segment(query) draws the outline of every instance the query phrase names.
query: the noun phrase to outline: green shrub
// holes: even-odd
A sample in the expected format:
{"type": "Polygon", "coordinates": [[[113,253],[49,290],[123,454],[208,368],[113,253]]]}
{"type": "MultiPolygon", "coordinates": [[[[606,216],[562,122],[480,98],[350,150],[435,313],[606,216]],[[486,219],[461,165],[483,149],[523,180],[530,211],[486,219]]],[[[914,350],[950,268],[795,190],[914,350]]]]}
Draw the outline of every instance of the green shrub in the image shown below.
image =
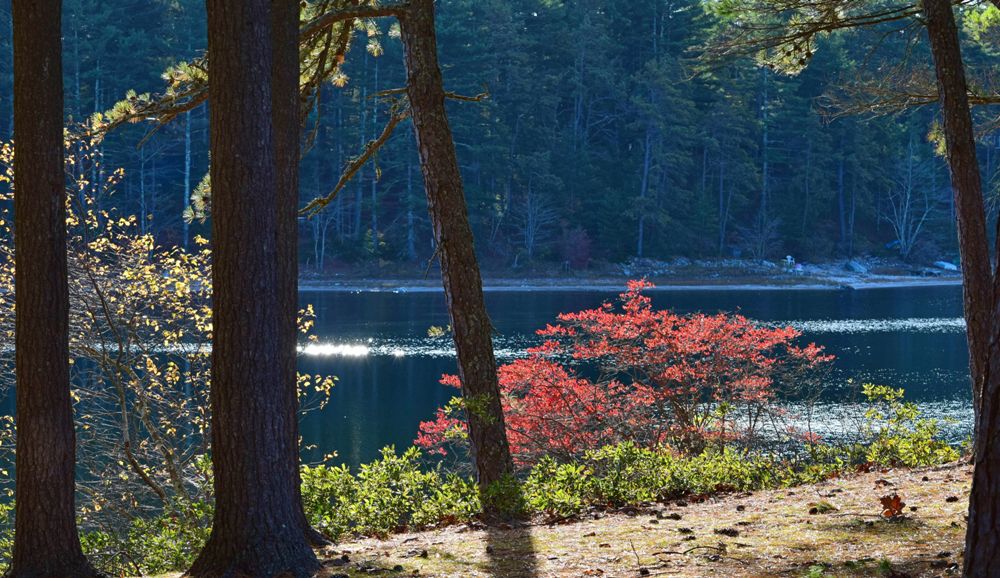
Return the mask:
{"type": "Polygon", "coordinates": [[[807,456],[790,465],[784,475],[788,479],[790,484],[807,484],[818,483],[846,470],[853,464],[863,461],[864,447],[857,445],[831,445],[814,443],[809,445],[807,456]]]}
{"type": "Polygon", "coordinates": [[[441,481],[432,485],[432,493],[424,502],[422,506],[415,512],[411,524],[417,527],[424,527],[442,522],[449,523],[455,523],[470,520],[476,516],[481,509],[479,491],[475,483],[454,473],[445,474],[441,481]]]}
{"type": "Polygon", "coordinates": [[[677,485],[678,479],[675,475],[680,460],[669,452],[646,449],[627,442],[587,452],[581,459],[566,463],[558,463],[550,457],[543,458],[530,472],[525,482],[526,502],[532,510],[552,515],[567,516],[575,514],[590,506],[617,507],[653,501],[684,493],[677,485]]]}
{"type": "Polygon", "coordinates": [[[344,505],[352,503],[357,493],[357,482],[346,465],[337,467],[323,466],[304,466],[301,470],[301,491],[304,509],[311,524],[317,529],[331,538],[339,537],[350,528],[350,514],[344,505]]]}
{"type": "Polygon", "coordinates": [[[863,384],[863,391],[869,406],[864,415],[865,419],[863,432],[868,439],[865,457],[868,462],[884,466],[902,466],[911,467],[928,466],[957,460],[959,455],[956,449],[940,439],[941,428],[938,420],[923,417],[917,404],[903,401],[904,390],[872,384],[863,384]]]}
{"type": "Polygon", "coordinates": [[[679,478],[674,485],[675,493],[709,494],[721,491],[746,491],[776,487],[787,483],[787,475],[783,478],[781,464],[770,456],[758,456],[728,448],[708,450],[699,455],[681,461],[678,470],[674,475],[679,478]]]}
{"type": "Polygon", "coordinates": [[[362,466],[355,477],[346,466],[334,467],[320,466],[302,468],[302,492],[305,509],[312,523],[334,540],[348,532],[380,536],[409,528],[420,528],[443,521],[464,521],[472,518],[480,509],[477,490],[472,482],[453,474],[443,474],[439,467],[424,471],[421,467],[421,452],[414,447],[398,456],[393,447],[382,449],[381,459],[362,466]]]}
{"type": "Polygon", "coordinates": [[[0,504],[0,566],[6,566],[8,559],[13,547],[14,525],[14,512],[15,508],[11,490],[4,495],[7,501],[0,504]]]}
{"type": "Polygon", "coordinates": [[[560,464],[546,457],[530,471],[524,486],[527,504],[533,511],[553,515],[566,516],[578,513],[590,506],[618,507],[674,498],[695,494],[708,494],[720,491],[744,491],[778,486],[788,481],[774,461],[729,449],[710,450],[693,457],[683,457],[666,450],[652,450],[638,447],[628,442],[588,452],[580,460],[560,464]]]}
{"type": "Polygon", "coordinates": [[[85,530],[81,532],[81,541],[85,554],[104,572],[111,575],[152,575],[189,568],[207,540],[210,532],[212,513],[211,504],[199,503],[184,507],[182,514],[175,512],[161,514],[151,518],[135,518],[125,533],[102,530],[85,530]]]}
{"type": "MultiPolygon", "coordinates": [[[[902,402],[903,390],[869,385],[863,389],[869,403],[858,440],[848,444],[809,444],[799,456],[747,452],[730,447],[714,447],[695,455],[681,455],[669,449],[647,449],[628,442],[588,451],[581,457],[563,462],[544,456],[522,479],[508,477],[489,487],[482,498],[506,515],[536,514],[569,518],[590,508],[619,507],[726,491],[748,491],[817,482],[864,462],[887,466],[926,466],[957,459],[959,453],[941,439],[939,422],[922,418],[916,404],[902,402]]],[[[470,521],[482,511],[478,486],[470,479],[443,470],[441,464],[429,468],[416,447],[399,454],[390,446],[382,450],[380,458],[353,472],[346,466],[302,467],[302,498],[307,517],[316,528],[335,540],[351,533],[380,536],[407,529],[419,529],[437,524],[470,521]]],[[[207,539],[212,515],[211,503],[198,502],[150,517],[132,519],[124,528],[95,528],[93,520],[81,519],[81,539],[86,552],[107,575],[157,574],[187,569],[207,539]]],[[[0,505],[0,557],[10,553],[13,534],[13,498],[0,505]]],[[[210,479],[208,460],[204,462],[205,481],[210,479]]]]}
{"type": "Polygon", "coordinates": [[[560,464],[550,457],[543,457],[531,471],[524,484],[525,502],[530,510],[556,516],[572,516],[583,510],[587,501],[587,487],[591,473],[583,464],[572,463],[560,464]]]}
{"type": "Polygon", "coordinates": [[[491,484],[480,498],[482,503],[491,507],[491,513],[506,518],[514,518],[521,517],[530,512],[524,495],[521,481],[512,475],[504,475],[501,479],[491,484]]]}
{"type": "Polygon", "coordinates": [[[590,483],[591,501],[614,506],[621,506],[660,499],[672,492],[669,486],[670,475],[677,461],[670,453],[642,448],[631,443],[625,443],[617,445],[607,446],[587,453],[584,457],[585,466],[593,473],[590,483]]]}

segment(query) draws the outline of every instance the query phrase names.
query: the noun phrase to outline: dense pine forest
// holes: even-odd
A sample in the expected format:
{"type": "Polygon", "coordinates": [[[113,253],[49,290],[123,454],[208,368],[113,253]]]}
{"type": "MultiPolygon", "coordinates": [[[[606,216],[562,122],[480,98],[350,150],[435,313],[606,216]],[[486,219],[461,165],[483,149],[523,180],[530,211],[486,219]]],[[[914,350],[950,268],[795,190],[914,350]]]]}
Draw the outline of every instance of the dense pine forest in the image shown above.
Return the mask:
{"type": "MultiPolygon", "coordinates": [[[[823,39],[800,75],[779,74],[748,59],[728,58],[706,65],[699,59],[721,21],[716,4],[694,0],[606,2],[587,0],[449,0],[439,5],[439,44],[447,90],[463,95],[489,94],[483,101],[449,101],[479,257],[490,270],[577,269],[638,256],[651,259],[737,257],[824,261],[872,254],[915,262],[957,258],[955,222],[946,165],[932,141],[937,112],[932,107],[891,109],[889,115],[839,114],[866,108],[847,87],[862,74],[877,78],[902,60],[914,74],[927,76],[932,66],[928,47],[886,37],[887,28],[864,29],[823,39]]],[[[130,92],[162,92],[165,68],[200,54],[205,48],[202,1],[108,2],[68,0],[64,8],[66,115],[77,123],[108,109],[130,92]]],[[[434,251],[418,159],[407,120],[323,212],[300,220],[300,259],[305,274],[410,264],[420,272],[434,251]]],[[[207,110],[201,106],[143,139],[153,126],[140,123],[112,133],[99,147],[100,170],[125,169],[125,177],[105,203],[147,218],[141,225],[163,244],[186,244],[208,225],[183,217],[191,195],[208,170],[207,110]]],[[[301,172],[302,204],[331,191],[349,160],[380,134],[391,117],[388,103],[372,95],[404,86],[402,49],[395,28],[373,22],[358,35],[336,82],[323,86],[310,118],[301,172]]],[[[0,140],[12,135],[10,34],[0,34],[0,140]]],[[[989,192],[997,170],[1000,139],[984,132],[979,154],[989,192]]],[[[980,38],[966,58],[970,68],[989,62],[990,42],[980,38]]],[[[10,29],[10,0],[0,2],[1,28],[10,29]]]]}

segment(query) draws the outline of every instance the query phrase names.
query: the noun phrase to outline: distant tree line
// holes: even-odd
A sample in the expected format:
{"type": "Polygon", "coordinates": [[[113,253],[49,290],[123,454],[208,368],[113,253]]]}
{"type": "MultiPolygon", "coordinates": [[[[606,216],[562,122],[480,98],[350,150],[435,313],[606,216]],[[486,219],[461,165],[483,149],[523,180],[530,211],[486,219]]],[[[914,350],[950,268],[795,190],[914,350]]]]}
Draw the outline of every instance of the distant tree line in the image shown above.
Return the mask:
{"type": "MultiPolygon", "coordinates": [[[[929,70],[928,46],[885,35],[877,26],[822,39],[811,49],[809,66],[795,76],[777,74],[745,57],[733,57],[706,68],[695,61],[726,20],[719,3],[696,0],[640,0],[625,2],[514,0],[449,0],[439,5],[439,37],[447,90],[463,95],[490,93],[486,101],[449,103],[469,201],[470,217],[482,260],[493,269],[546,263],[582,269],[594,260],[620,261],[628,258],[719,257],[830,259],[873,253],[918,261],[956,257],[954,214],[945,163],[928,139],[937,115],[933,108],[914,108],[889,116],[836,116],[857,69],[910,58],[929,70]]],[[[166,66],[199,54],[205,47],[203,3],[196,0],[140,3],[67,0],[64,12],[66,115],[77,121],[109,108],[130,91],[161,91],[166,66]]],[[[328,271],[359,262],[424,264],[434,251],[416,154],[407,130],[398,130],[323,212],[299,222],[300,253],[303,272],[328,271]]],[[[395,25],[372,21],[355,37],[340,76],[322,86],[309,122],[310,143],[301,166],[302,203],[330,192],[349,160],[380,134],[392,115],[389,103],[372,95],[405,85],[402,50],[395,25]]],[[[145,225],[165,243],[183,244],[204,225],[182,219],[191,194],[207,171],[207,110],[201,106],[137,145],[150,127],[127,127],[103,141],[101,166],[126,168],[126,178],[108,203],[149,217],[145,225]]],[[[0,139],[11,135],[9,34],[0,34],[0,139]]],[[[981,161],[990,197],[1000,154],[1000,141],[987,131],[980,135],[981,161]]],[[[967,60],[988,63],[991,47],[980,39],[967,60]]],[[[9,0],[1,0],[0,26],[9,27],[9,0]]],[[[976,21],[962,25],[963,35],[977,35],[976,21]]],[[[89,167],[98,179],[102,167],[89,167]]]]}

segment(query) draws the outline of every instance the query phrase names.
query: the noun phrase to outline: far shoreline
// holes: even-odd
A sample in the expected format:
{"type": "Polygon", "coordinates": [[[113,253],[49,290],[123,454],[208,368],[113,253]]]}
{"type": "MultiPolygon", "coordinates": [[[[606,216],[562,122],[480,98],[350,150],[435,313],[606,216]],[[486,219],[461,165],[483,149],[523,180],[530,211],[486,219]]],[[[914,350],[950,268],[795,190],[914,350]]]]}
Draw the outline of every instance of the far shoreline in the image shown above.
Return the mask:
{"type": "MultiPolygon", "coordinates": [[[[702,280],[652,279],[656,286],[649,291],[662,292],[693,291],[832,291],[958,286],[962,284],[961,277],[948,277],[932,278],[879,276],[868,278],[812,278],[798,282],[785,278],[777,278],[770,282],[758,282],[706,283],[702,280]]],[[[385,293],[430,293],[443,292],[442,286],[427,279],[360,279],[338,280],[300,280],[298,292],[385,293]]],[[[589,292],[610,293],[623,291],[628,279],[590,279],[555,280],[546,278],[526,279],[485,279],[483,288],[485,292],[589,292]]]]}

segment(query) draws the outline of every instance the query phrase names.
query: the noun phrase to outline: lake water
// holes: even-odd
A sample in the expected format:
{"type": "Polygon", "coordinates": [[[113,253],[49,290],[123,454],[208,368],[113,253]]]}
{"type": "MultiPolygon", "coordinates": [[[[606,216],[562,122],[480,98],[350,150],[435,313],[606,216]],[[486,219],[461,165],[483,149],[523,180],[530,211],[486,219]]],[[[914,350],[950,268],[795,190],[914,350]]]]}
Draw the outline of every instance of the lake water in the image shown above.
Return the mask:
{"type": "MultiPolygon", "coordinates": [[[[905,387],[908,399],[920,402],[928,414],[951,419],[946,432],[955,441],[968,435],[971,413],[967,357],[960,286],[827,291],[789,290],[652,291],[653,306],[682,312],[739,312],[753,319],[795,326],[803,331],[805,341],[815,341],[837,356],[835,374],[821,412],[831,429],[836,429],[838,411],[857,395],[846,379],[905,387]]],[[[309,460],[336,450],[340,460],[353,466],[373,459],[384,445],[407,446],[415,439],[419,422],[432,419],[435,410],[456,392],[437,383],[442,374],[455,372],[456,363],[450,338],[428,338],[428,328],[449,324],[442,292],[302,292],[301,303],[313,305],[318,317],[316,330],[320,343],[300,357],[300,371],[335,375],[340,378],[327,408],[307,414],[301,426],[309,460]]],[[[593,308],[616,296],[606,291],[502,291],[486,293],[488,307],[496,329],[495,345],[499,361],[512,358],[537,341],[533,331],[552,321],[558,313],[593,308]]]]}

